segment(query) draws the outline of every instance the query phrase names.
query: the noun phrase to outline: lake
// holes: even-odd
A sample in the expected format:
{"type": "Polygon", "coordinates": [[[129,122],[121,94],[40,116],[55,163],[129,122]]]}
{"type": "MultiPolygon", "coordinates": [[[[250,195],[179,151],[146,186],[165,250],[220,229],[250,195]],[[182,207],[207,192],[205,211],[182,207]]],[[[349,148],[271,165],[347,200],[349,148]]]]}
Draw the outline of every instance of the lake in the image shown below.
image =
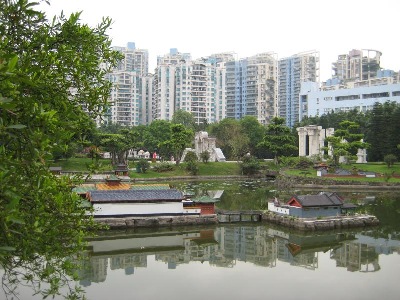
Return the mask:
{"type": "MultiPolygon", "coordinates": [[[[337,231],[306,233],[264,223],[239,223],[200,227],[184,227],[149,229],[115,230],[102,233],[90,239],[86,260],[82,262],[79,283],[84,289],[89,300],[116,299],[291,299],[400,299],[400,193],[367,193],[354,191],[341,194],[346,200],[360,205],[360,211],[376,215],[381,221],[381,225],[377,227],[337,231]]],[[[243,182],[213,182],[175,183],[175,187],[200,195],[219,195],[218,209],[265,209],[267,201],[278,194],[272,185],[259,181],[243,182]]],[[[32,291],[21,287],[20,299],[39,299],[31,296],[32,291]]],[[[277,196],[284,198],[284,193],[277,196]]]]}
{"type": "Polygon", "coordinates": [[[141,230],[109,233],[90,242],[91,248],[83,279],[80,283],[84,286],[89,299],[268,299],[379,299],[399,299],[400,289],[398,282],[400,275],[400,235],[382,235],[378,228],[363,230],[350,230],[339,232],[324,232],[309,234],[289,231],[279,227],[247,225],[229,225],[206,228],[181,228],[177,230],[157,230],[146,232],[141,230]]]}

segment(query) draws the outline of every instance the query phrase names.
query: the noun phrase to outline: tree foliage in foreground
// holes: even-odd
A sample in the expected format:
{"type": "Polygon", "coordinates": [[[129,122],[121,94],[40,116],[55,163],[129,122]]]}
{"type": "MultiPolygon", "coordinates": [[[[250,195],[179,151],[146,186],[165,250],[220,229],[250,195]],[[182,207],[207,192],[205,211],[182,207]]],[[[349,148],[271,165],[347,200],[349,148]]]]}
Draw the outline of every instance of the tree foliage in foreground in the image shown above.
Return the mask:
{"type": "MultiPolygon", "coordinates": [[[[80,198],[70,191],[79,179],[58,178],[51,174],[46,163],[55,149],[68,145],[72,139],[79,139],[92,121],[88,116],[95,117],[105,110],[111,85],[104,76],[116,63],[119,54],[111,50],[106,32],[112,21],[105,18],[95,29],[80,23],[78,13],[69,17],[61,16],[49,22],[44,14],[36,9],[37,3],[21,0],[16,1],[6,0],[0,3],[0,263],[4,270],[3,289],[11,295],[19,282],[29,283],[35,286],[43,296],[57,294],[61,286],[68,281],[74,267],[66,258],[74,255],[84,248],[84,240],[89,228],[94,226],[92,218],[87,217],[80,198]],[[50,286],[45,291],[42,284],[47,282],[50,286]]],[[[70,294],[75,294],[71,286],[70,294]]]]}

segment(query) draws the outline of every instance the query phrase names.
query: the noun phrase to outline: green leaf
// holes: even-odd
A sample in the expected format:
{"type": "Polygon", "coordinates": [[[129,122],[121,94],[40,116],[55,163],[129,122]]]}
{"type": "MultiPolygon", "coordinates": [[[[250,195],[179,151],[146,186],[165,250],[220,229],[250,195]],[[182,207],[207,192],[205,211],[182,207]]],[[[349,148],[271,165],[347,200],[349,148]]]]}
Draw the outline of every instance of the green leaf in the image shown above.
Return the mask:
{"type": "Polygon", "coordinates": [[[0,96],[0,104],[3,103],[8,103],[12,102],[12,99],[0,96]]]}
{"type": "Polygon", "coordinates": [[[25,223],[23,220],[14,218],[9,218],[9,222],[10,221],[15,224],[19,224],[24,225],[25,223]]]}
{"type": "Polygon", "coordinates": [[[11,252],[16,250],[16,249],[15,247],[7,246],[0,246],[0,251],[7,251],[11,252]]]}
{"type": "Polygon", "coordinates": [[[11,125],[6,128],[13,129],[23,129],[27,127],[26,125],[20,124],[14,124],[16,125],[11,125]]]}
{"type": "Polygon", "coordinates": [[[17,57],[16,55],[12,57],[8,63],[9,72],[10,71],[14,70],[14,69],[18,61],[18,55],[17,57]]]}

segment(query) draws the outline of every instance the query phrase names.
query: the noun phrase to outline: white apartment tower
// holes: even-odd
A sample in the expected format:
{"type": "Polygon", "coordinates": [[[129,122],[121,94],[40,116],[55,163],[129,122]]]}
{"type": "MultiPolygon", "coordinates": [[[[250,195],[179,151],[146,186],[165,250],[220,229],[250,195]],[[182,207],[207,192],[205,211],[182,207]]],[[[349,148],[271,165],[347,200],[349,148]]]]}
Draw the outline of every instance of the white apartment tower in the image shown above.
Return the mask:
{"type": "Polygon", "coordinates": [[[280,59],[278,64],[279,82],[278,111],[278,115],[286,120],[286,126],[293,127],[298,120],[299,122],[299,97],[301,85],[302,82],[319,82],[319,52],[315,51],[300,53],[287,58],[280,59]]]}
{"type": "Polygon", "coordinates": [[[262,124],[268,124],[271,118],[276,115],[277,97],[277,58],[275,53],[262,53],[244,59],[227,61],[225,64],[225,77],[226,117],[230,118],[239,119],[245,116],[253,116],[262,124]]]}
{"type": "Polygon", "coordinates": [[[277,102],[277,93],[278,89],[277,80],[277,65],[278,67],[277,56],[275,53],[262,53],[248,58],[245,72],[246,78],[245,82],[244,82],[246,94],[246,108],[245,115],[255,116],[259,122],[264,125],[269,124],[271,119],[276,116],[277,102]]]}
{"type": "Polygon", "coordinates": [[[140,114],[142,98],[141,91],[141,78],[138,73],[133,71],[129,72],[125,71],[115,71],[108,75],[108,77],[113,84],[110,97],[110,105],[111,103],[109,120],[111,123],[118,124],[125,126],[137,126],[140,122],[140,114]]]}
{"type": "Polygon", "coordinates": [[[153,96],[151,104],[152,110],[151,120],[171,120],[175,111],[182,108],[181,107],[184,103],[186,111],[186,101],[190,94],[190,81],[188,77],[191,61],[191,57],[189,53],[179,53],[176,48],[172,48],[168,54],[157,57],[157,67],[155,71],[153,82],[153,96]]]}
{"type": "Polygon", "coordinates": [[[127,47],[113,47],[113,49],[122,53],[124,57],[119,63],[116,69],[120,71],[133,71],[137,72],[141,76],[146,76],[148,73],[148,50],[142,49],[136,49],[134,42],[129,42],[127,47]]]}
{"type": "Polygon", "coordinates": [[[208,60],[204,58],[193,61],[188,53],[180,53],[175,49],[171,49],[170,53],[162,57],[158,56],[156,72],[154,79],[153,118],[156,119],[171,120],[175,111],[182,110],[189,112],[193,115],[196,123],[200,124],[206,121],[213,122],[215,118],[214,115],[215,108],[214,101],[214,92],[215,68],[208,60]]]}
{"type": "Polygon", "coordinates": [[[128,47],[114,47],[114,50],[119,51],[123,54],[123,58],[115,69],[111,73],[107,75],[109,79],[113,84],[112,90],[110,96],[110,107],[109,111],[108,122],[116,123],[125,126],[136,126],[143,123],[142,120],[144,109],[146,98],[151,90],[150,91],[142,84],[146,84],[146,80],[143,81],[143,78],[148,75],[148,50],[136,49],[134,43],[128,43],[128,47]]]}
{"type": "Polygon", "coordinates": [[[227,117],[226,84],[227,80],[226,79],[227,74],[226,70],[226,66],[227,62],[231,62],[236,60],[237,55],[233,52],[225,52],[213,54],[206,58],[208,62],[212,65],[211,84],[212,84],[210,88],[211,94],[211,108],[209,112],[208,121],[210,123],[218,122],[227,117]]]}

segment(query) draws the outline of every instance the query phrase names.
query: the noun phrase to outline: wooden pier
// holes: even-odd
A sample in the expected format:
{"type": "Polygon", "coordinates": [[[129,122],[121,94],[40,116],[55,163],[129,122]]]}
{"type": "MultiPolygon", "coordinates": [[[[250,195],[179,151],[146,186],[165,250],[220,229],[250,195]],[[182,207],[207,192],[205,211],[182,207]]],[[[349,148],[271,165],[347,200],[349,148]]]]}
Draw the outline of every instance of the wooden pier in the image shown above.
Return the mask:
{"type": "Polygon", "coordinates": [[[225,223],[244,222],[261,222],[262,220],[262,214],[264,214],[260,211],[221,211],[217,213],[218,222],[221,223],[225,223]]]}

